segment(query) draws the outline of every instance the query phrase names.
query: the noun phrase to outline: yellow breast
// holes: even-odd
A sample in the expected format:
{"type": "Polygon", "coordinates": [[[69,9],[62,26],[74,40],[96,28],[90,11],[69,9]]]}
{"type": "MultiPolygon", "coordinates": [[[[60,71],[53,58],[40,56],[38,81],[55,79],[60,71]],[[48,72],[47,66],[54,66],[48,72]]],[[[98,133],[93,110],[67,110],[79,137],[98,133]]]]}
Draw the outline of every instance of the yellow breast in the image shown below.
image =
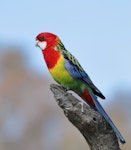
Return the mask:
{"type": "Polygon", "coordinates": [[[50,69],[49,70],[51,74],[54,79],[55,80],[59,83],[63,85],[71,84],[73,80],[73,78],[70,74],[66,69],[64,65],[65,64],[65,60],[63,56],[61,55],[58,61],[54,67],[50,69]]]}

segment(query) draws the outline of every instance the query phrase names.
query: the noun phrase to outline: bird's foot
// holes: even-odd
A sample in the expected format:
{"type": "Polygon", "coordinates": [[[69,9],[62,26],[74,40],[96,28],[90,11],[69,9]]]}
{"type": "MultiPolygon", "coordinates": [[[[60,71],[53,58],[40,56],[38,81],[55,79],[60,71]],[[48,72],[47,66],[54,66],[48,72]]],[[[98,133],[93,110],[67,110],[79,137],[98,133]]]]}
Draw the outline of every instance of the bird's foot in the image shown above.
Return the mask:
{"type": "Polygon", "coordinates": [[[80,105],[81,112],[83,113],[84,111],[84,101],[83,103],[82,101],[77,104],[80,105]]]}
{"type": "Polygon", "coordinates": [[[63,90],[68,91],[69,89],[63,86],[62,85],[63,90]]]}

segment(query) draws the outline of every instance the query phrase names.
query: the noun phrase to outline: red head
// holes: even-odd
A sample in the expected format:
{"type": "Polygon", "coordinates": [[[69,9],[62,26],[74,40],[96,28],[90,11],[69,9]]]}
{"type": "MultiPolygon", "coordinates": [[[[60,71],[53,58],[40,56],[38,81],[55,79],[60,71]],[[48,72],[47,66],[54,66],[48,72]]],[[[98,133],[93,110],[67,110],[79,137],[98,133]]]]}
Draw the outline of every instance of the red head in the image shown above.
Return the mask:
{"type": "Polygon", "coordinates": [[[47,32],[43,32],[39,34],[36,36],[36,46],[37,46],[41,48],[43,50],[48,47],[50,46],[54,46],[55,43],[56,45],[58,38],[55,34],[54,34],[47,32]]]}
{"type": "Polygon", "coordinates": [[[62,44],[59,38],[54,34],[47,32],[43,32],[39,34],[36,37],[36,46],[38,46],[42,51],[44,58],[49,69],[53,68],[57,62],[60,56],[60,53],[62,44]],[[60,42],[61,46],[58,46],[60,42]]]}

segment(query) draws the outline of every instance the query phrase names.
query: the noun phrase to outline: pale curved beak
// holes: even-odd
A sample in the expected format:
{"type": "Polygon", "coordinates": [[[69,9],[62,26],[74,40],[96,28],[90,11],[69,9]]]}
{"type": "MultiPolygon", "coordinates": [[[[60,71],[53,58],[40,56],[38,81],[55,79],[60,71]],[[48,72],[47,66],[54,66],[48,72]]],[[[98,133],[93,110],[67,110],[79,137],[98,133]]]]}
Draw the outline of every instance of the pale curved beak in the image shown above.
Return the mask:
{"type": "Polygon", "coordinates": [[[41,48],[39,49],[44,50],[46,48],[47,44],[47,42],[45,41],[42,42],[38,40],[36,40],[35,45],[35,46],[41,48]]]}
{"type": "Polygon", "coordinates": [[[38,45],[39,41],[37,40],[36,39],[35,46],[38,47],[38,45]]]}

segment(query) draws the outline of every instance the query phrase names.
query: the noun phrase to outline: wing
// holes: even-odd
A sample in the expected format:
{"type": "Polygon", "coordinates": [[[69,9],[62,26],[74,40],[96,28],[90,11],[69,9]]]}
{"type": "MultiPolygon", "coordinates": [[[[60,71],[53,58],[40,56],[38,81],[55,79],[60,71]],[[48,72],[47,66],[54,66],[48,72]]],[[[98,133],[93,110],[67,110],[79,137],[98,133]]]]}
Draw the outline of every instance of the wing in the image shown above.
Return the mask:
{"type": "Polygon", "coordinates": [[[100,92],[100,91],[93,83],[88,75],[87,73],[86,75],[86,73],[77,60],[74,56],[70,54],[71,53],[65,50],[64,51],[63,49],[62,54],[64,57],[66,61],[65,62],[65,67],[71,75],[75,78],[81,79],[81,80],[90,86],[95,95],[96,95],[102,98],[103,99],[105,99],[104,95],[100,92]]]}

